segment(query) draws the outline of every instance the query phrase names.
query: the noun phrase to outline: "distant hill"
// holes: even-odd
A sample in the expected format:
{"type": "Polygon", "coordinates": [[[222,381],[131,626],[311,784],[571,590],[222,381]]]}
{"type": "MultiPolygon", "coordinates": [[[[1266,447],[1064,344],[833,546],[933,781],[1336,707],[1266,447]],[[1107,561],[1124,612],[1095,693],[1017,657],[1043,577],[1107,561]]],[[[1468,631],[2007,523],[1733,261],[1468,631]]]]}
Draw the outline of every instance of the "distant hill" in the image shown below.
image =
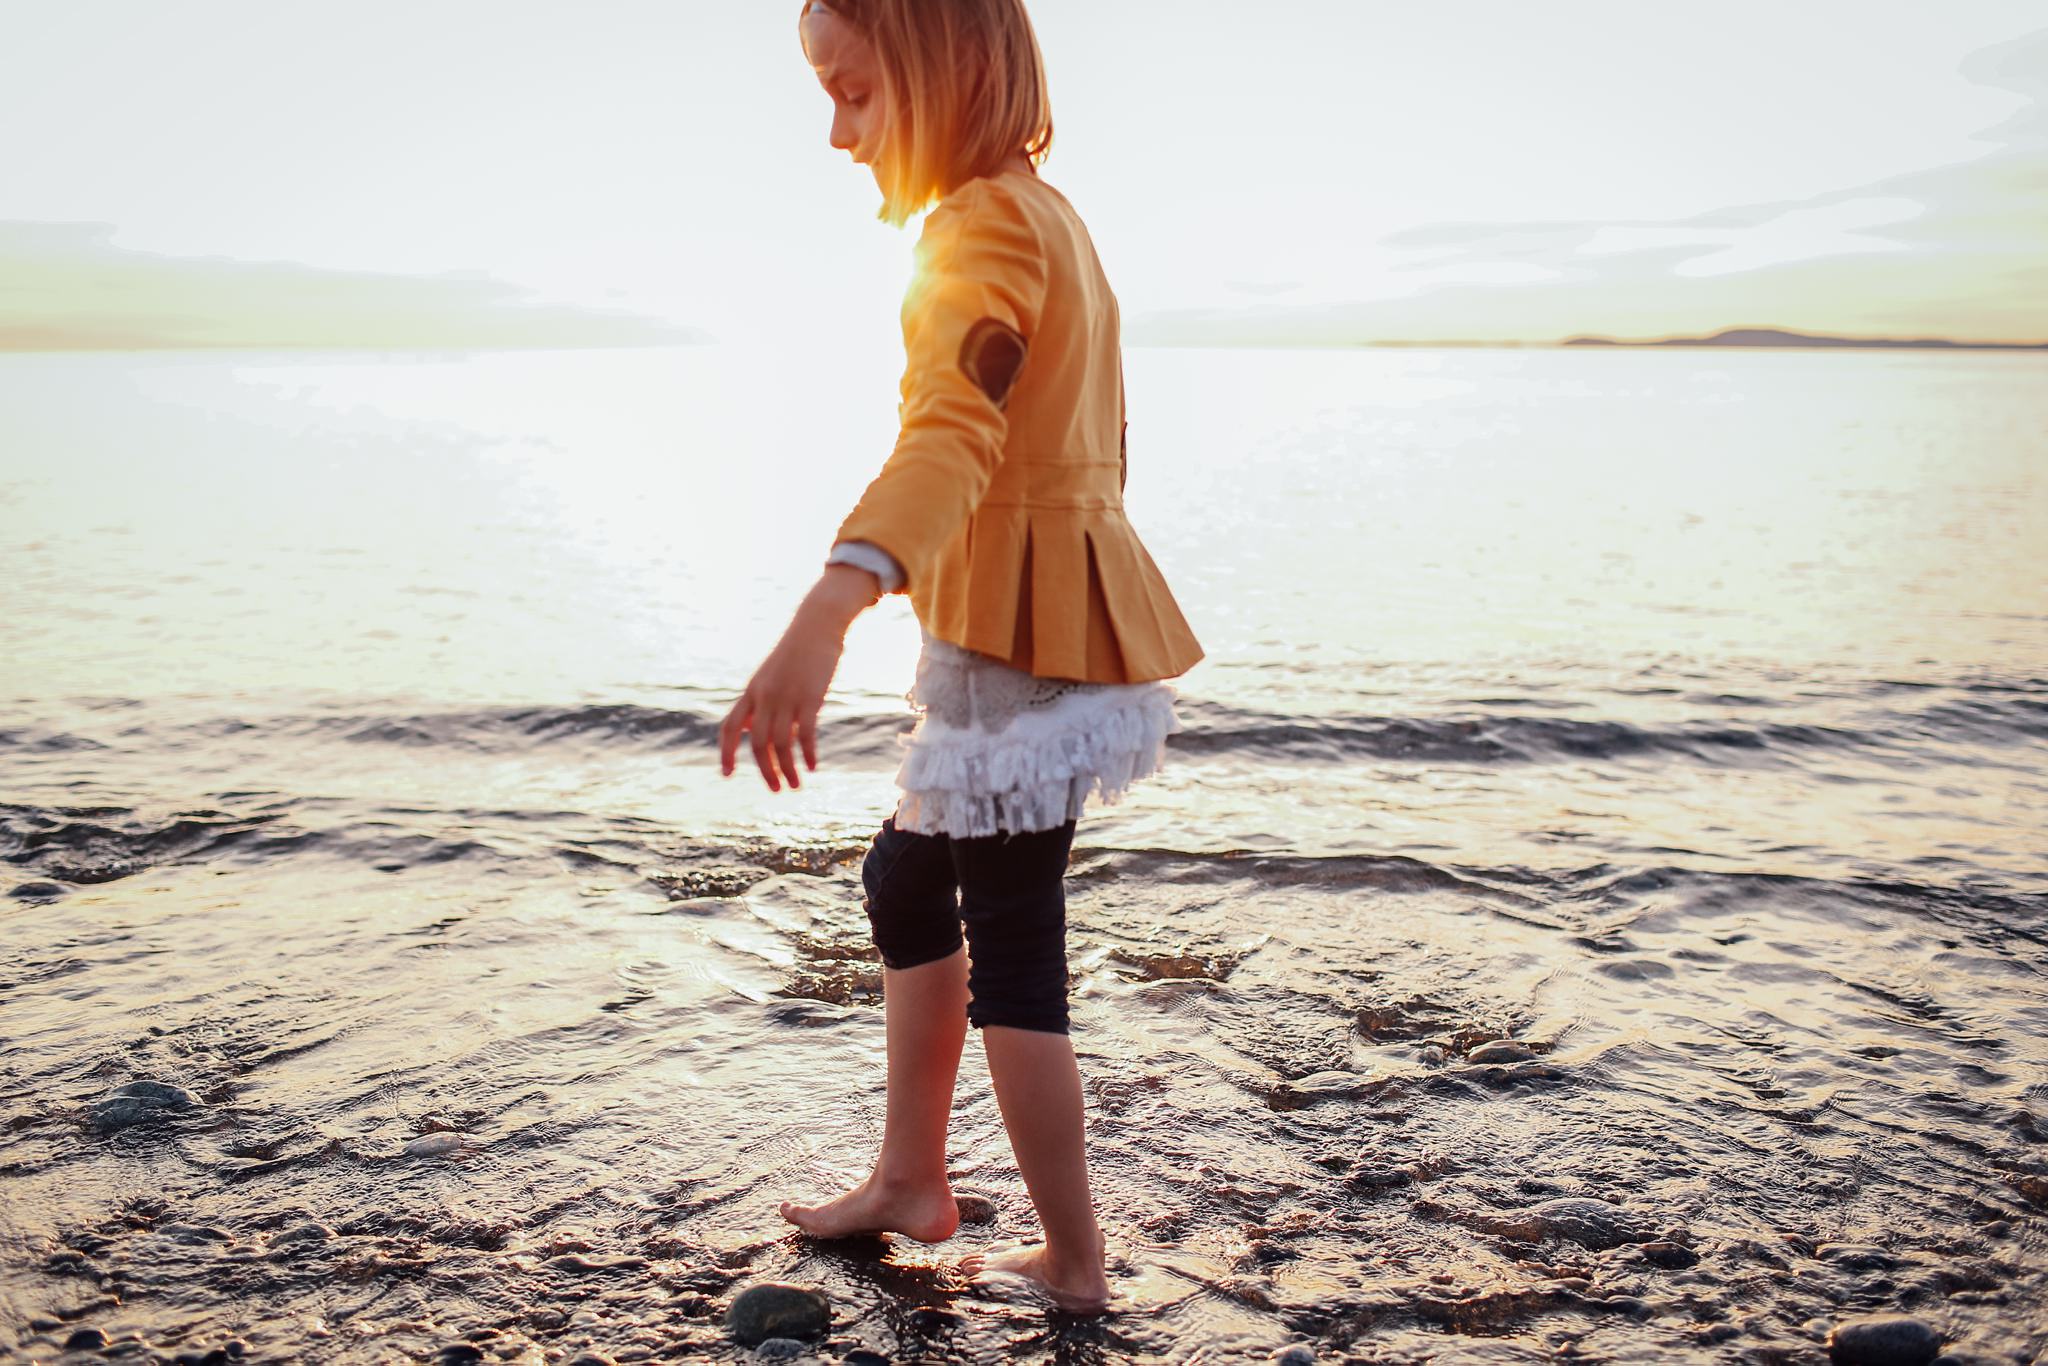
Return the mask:
{"type": "Polygon", "coordinates": [[[1724,346],[1737,347],[2031,350],[2048,350],[2048,343],[1981,342],[1934,338],[1911,339],[1851,338],[1804,334],[1784,330],[1763,328],[1727,329],[1707,338],[1671,338],[1648,341],[1632,341],[1593,336],[1574,337],[1561,344],[1568,346],[1643,346],[1686,347],[1724,346]]]}

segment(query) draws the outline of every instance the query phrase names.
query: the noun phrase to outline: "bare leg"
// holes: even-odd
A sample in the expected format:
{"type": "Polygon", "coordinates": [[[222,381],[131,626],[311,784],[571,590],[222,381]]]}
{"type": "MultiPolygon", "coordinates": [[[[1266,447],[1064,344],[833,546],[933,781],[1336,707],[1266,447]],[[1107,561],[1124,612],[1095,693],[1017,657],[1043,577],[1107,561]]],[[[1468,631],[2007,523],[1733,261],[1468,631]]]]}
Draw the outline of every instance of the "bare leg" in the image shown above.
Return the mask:
{"type": "Polygon", "coordinates": [[[817,1207],[783,1202],[781,1215],[816,1237],[840,1237],[863,1233],[899,1232],[922,1242],[941,1242],[956,1232],[959,1215],[946,1173],[946,1136],[957,1071],[967,1025],[967,967],[965,946],[946,958],[903,970],[883,968],[887,1063],[887,1103],[884,1140],[873,1171],[856,1189],[817,1207]]]}
{"type": "Polygon", "coordinates": [[[1110,1294],[1105,1272],[1103,1236],[1095,1215],[1086,1164],[1084,1099],[1075,1056],[1067,1034],[991,1025],[982,1031],[991,1076],[1011,1143],[1046,1237],[1042,1247],[1017,1248],[963,1259],[961,1268],[973,1276],[987,1270],[1022,1274],[1039,1283],[1061,1307],[1076,1312],[1097,1312],[1106,1306],[1110,1294]]]}

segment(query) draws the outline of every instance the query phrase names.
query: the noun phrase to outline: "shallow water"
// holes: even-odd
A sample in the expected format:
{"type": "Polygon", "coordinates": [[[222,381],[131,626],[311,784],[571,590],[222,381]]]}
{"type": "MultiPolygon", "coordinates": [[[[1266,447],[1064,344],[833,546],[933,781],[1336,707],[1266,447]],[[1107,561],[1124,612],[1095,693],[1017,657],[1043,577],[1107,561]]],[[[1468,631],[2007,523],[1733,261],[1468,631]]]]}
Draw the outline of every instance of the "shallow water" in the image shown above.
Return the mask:
{"type": "Polygon", "coordinates": [[[1082,823],[1069,880],[1070,966],[1098,1189],[1125,1306],[1094,1323],[968,1292],[949,1260],[1034,1225],[972,1040],[954,1112],[955,1181],[1000,1209],[944,1245],[801,1240],[774,1213],[862,1176],[881,1127],[881,1013],[856,868],[888,797],[917,631],[899,601],[858,626],[826,720],[823,767],[799,794],[717,778],[711,733],[888,440],[888,375],[850,374],[804,405],[773,402],[776,365],[712,350],[442,360],[0,357],[0,858],[0,1344],[32,1360],[93,1329],[140,1360],[241,1345],[251,1360],[411,1360],[466,1341],[490,1360],[736,1358],[719,1318],[735,1290],[770,1277],[818,1283],[836,1306],[829,1357],[859,1344],[904,1358],[1233,1361],[1305,1341],[1326,1361],[1823,1361],[1829,1328],[1862,1312],[1913,1312],[1960,1351],[2023,1364],[2048,1347],[2048,607],[2048,394],[2038,357],[1560,352],[1132,353],[1132,514],[1211,653],[1187,678],[1168,771],[1082,823]],[[196,1106],[105,1133],[91,1108],[137,1078],[189,1088],[196,1106]]]}

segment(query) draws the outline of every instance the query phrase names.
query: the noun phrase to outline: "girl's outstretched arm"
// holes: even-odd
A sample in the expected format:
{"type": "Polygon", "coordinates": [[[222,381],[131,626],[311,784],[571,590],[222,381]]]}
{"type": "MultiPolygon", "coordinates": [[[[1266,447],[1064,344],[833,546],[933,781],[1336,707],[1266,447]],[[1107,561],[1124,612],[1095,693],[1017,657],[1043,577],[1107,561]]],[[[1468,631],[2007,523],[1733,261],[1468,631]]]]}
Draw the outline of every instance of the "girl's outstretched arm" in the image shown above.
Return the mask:
{"type": "Polygon", "coordinates": [[[749,734],[756,763],[770,791],[780,791],[783,780],[793,789],[801,787],[795,752],[800,747],[806,766],[815,771],[817,718],[842,654],[846,632],[858,615],[881,598],[879,582],[872,572],[845,564],[831,564],[806,595],[774,650],[758,669],[719,727],[721,769],[724,776],[732,776],[742,733],[749,734]]]}

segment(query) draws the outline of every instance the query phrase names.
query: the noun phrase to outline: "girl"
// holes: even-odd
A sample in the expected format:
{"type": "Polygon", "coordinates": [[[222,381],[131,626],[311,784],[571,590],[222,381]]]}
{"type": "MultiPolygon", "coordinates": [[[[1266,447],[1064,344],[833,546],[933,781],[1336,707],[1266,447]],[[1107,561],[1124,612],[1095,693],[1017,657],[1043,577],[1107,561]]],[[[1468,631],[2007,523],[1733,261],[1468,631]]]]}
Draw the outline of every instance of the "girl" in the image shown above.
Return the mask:
{"type": "Polygon", "coordinates": [[[903,794],[864,858],[865,908],[883,965],[887,1065],[885,1137],[870,1177],[824,1205],[782,1204],[782,1215],[816,1237],[895,1232],[929,1243],[952,1237],[959,1220],[945,1165],[947,1122],[967,1024],[979,1027],[1005,1128],[1044,1232],[1044,1242],[962,1259],[969,1276],[1021,1275],[1070,1312],[1101,1312],[1109,1301],[1103,1244],[1085,1167],[1083,1095],[1069,1031],[1063,881],[1077,819],[1091,794],[1108,803],[1157,766],[1177,723],[1171,679],[1197,663],[1203,652],[1123,511],[1124,421],[1118,309],[1085,229],[1068,200],[1038,178],[1053,129],[1040,55],[1022,0],[808,0],[800,14],[802,48],[834,105],[830,143],[872,169],[892,225],[927,209],[902,318],[907,358],[896,447],[841,528],[821,577],[720,727],[721,771],[730,777],[743,733],[769,789],[801,786],[795,753],[816,770],[816,722],[851,622],[885,592],[907,592],[924,638],[910,699],[920,714],[896,780],[903,794]]]}

